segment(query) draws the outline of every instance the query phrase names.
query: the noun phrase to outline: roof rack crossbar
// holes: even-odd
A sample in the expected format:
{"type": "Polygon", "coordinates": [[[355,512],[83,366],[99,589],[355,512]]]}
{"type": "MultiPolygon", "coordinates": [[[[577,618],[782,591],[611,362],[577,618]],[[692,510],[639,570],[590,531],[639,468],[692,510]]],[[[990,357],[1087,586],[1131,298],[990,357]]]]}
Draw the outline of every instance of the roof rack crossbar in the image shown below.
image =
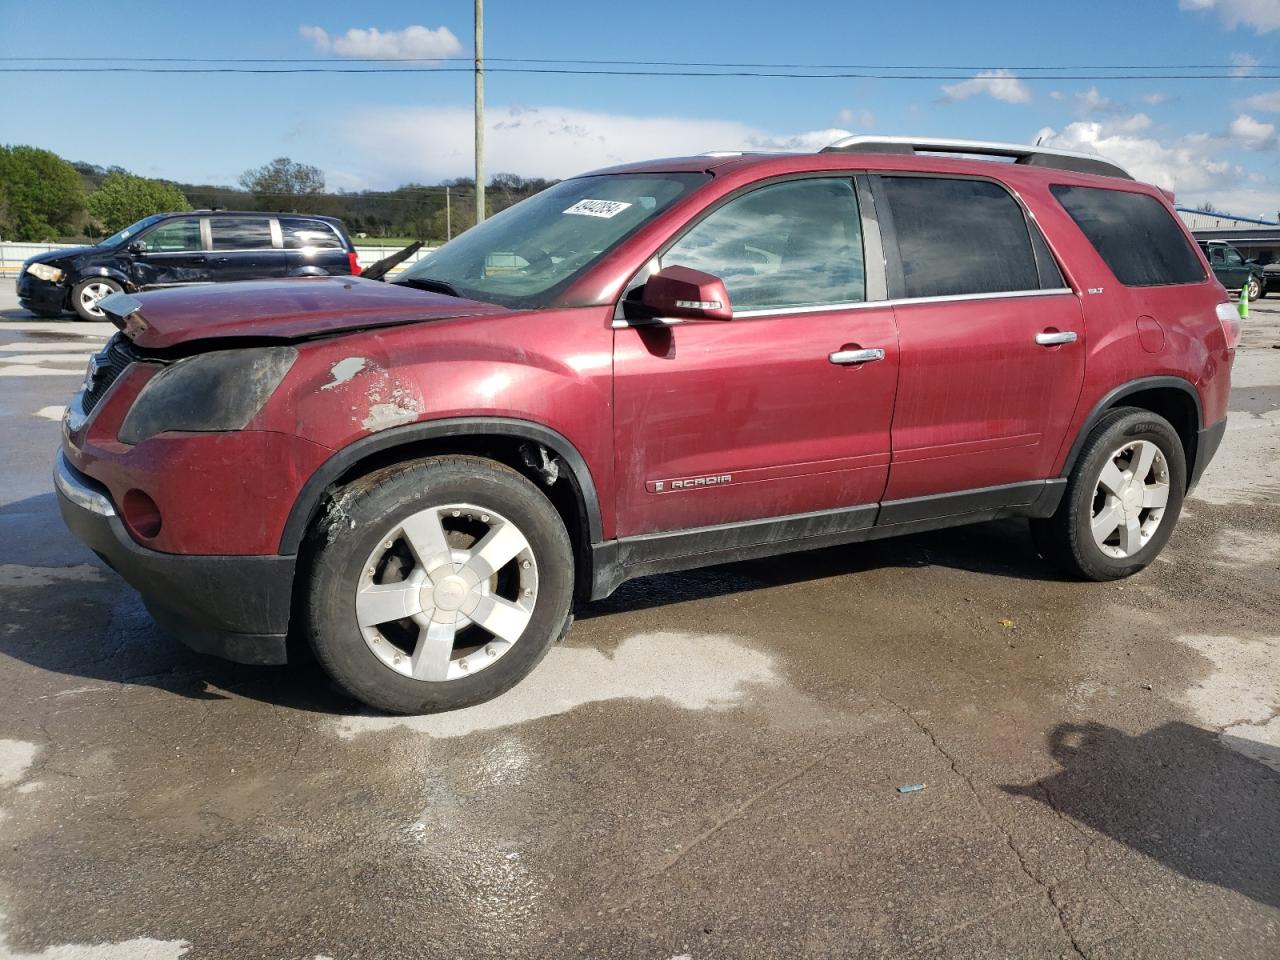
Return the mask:
{"type": "Polygon", "coordinates": [[[997,142],[938,138],[923,138],[896,136],[855,135],[841,139],[824,148],[819,152],[872,153],[949,153],[1012,158],[1015,163],[1109,176],[1132,180],[1133,176],[1119,165],[1095,155],[1046,147],[997,142]]]}

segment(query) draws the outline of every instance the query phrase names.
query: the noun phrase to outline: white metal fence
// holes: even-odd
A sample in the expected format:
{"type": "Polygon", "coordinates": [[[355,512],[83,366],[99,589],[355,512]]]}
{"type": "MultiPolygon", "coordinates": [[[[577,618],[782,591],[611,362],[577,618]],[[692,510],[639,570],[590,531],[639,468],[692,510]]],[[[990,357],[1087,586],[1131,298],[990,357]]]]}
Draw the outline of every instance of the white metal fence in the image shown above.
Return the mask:
{"type": "MultiPolygon", "coordinates": [[[[75,245],[69,244],[45,243],[29,243],[6,241],[0,241],[0,276],[16,277],[24,261],[37,254],[70,247],[75,245]]],[[[366,267],[402,248],[401,245],[382,246],[376,245],[356,244],[356,251],[362,268],[366,267]]],[[[395,272],[408,266],[429,252],[432,248],[423,247],[401,265],[395,272]]]]}

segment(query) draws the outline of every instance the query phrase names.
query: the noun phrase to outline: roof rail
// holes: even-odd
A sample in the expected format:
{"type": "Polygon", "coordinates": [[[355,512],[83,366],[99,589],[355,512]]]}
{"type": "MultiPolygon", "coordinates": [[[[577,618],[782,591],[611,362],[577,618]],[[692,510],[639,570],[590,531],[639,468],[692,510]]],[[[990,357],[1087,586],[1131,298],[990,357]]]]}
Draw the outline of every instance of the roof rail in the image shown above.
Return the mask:
{"type": "Polygon", "coordinates": [[[1092,154],[1037,146],[997,142],[892,136],[857,135],[840,139],[819,152],[872,153],[897,153],[901,154],[934,153],[968,154],[1012,158],[1014,163],[1123,178],[1133,180],[1133,176],[1116,164],[1092,154]]]}

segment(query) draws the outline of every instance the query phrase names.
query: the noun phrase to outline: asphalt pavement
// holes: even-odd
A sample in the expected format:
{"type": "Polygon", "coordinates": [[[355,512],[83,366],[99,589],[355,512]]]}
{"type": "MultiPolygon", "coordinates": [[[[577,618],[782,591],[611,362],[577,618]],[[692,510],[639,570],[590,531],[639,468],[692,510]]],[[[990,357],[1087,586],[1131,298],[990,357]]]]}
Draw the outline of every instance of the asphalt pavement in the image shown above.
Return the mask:
{"type": "Polygon", "coordinates": [[[25,317],[5,283],[0,315],[0,957],[28,960],[168,960],[172,958],[882,958],[1269,958],[1280,956],[1280,306],[1256,305],[1238,358],[1227,438],[1162,558],[1137,578],[1107,585],[1064,581],[1034,554],[1024,524],[1012,521],[638,580],[580,612],[573,631],[520,686],[492,703],[451,714],[409,719],[372,716],[335,694],[313,667],[248,668],[198,656],[160,634],[131,590],[63,530],[49,482],[62,408],[108,328],[25,317]]]}

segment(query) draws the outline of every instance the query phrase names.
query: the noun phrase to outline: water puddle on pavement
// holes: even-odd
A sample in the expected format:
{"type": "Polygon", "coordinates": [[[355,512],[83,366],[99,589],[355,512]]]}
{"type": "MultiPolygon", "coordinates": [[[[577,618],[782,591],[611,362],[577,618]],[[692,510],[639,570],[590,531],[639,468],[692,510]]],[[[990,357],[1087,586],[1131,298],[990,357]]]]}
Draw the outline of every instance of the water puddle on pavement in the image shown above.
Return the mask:
{"type": "Polygon", "coordinates": [[[486,703],[447,713],[413,717],[348,716],[337,721],[337,733],[346,740],[362,734],[402,727],[436,738],[450,738],[517,724],[569,711],[583,704],[612,699],[662,699],[688,710],[721,709],[742,702],[750,685],[776,683],[779,679],[772,658],[727,636],[662,632],[636,635],[623,641],[610,656],[593,647],[555,647],[533,673],[511,690],[486,703]]]}

